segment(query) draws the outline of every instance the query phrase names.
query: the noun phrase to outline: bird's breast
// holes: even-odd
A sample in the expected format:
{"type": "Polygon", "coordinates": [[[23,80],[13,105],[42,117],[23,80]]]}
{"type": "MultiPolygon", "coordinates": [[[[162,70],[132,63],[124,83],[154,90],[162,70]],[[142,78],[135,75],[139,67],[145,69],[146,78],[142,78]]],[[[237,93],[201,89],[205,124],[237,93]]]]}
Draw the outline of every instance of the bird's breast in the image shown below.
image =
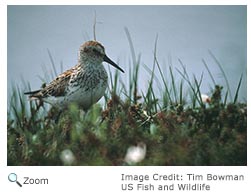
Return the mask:
{"type": "Polygon", "coordinates": [[[66,97],[66,101],[69,102],[75,102],[82,106],[84,109],[88,109],[91,105],[97,102],[104,94],[107,87],[107,82],[108,78],[107,73],[104,68],[100,68],[102,69],[94,70],[88,70],[78,72],[76,75],[72,77],[68,90],[68,94],[66,97]]]}

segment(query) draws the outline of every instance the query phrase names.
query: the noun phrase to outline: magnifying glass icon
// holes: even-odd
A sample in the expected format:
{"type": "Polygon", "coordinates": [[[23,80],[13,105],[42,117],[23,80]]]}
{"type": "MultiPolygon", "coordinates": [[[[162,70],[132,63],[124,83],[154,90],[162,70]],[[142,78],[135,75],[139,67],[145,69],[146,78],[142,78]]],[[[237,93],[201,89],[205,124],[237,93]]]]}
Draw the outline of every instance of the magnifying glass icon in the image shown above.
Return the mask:
{"type": "Polygon", "coordinates": [[[16,182],[21,188],[22,186],[17,180],[17,175],[14,173],[10,173],[8,176],[8,180],[11,182],[16,182]]]}

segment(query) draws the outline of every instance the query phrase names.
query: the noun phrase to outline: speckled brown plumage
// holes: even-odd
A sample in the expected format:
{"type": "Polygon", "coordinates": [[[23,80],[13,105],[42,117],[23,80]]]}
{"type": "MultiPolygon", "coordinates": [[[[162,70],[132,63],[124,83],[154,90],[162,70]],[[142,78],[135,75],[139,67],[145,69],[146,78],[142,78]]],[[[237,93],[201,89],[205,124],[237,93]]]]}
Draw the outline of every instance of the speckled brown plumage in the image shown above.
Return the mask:
{"type": "Polygon", "coordinates": [[[45,102],[49,103],[53,106],[63,108],[72,102],[79,104],[83,109],[87,109],[93,104],[97,102],[104,94],[107,87],[107,80],[108,78],[107,73],[102,63],[103,61],[107,62],[117,68],[121,71],[124,72],[122,69],[106,56],[104,48],[99,42],[95,41],[89,41],[81,45],[79,52],[78,64],[77,65],[61,74],[55,79],[47,85],[39,90],[24,93],[29,95],[30,100],[38,99],[45,102]]]}

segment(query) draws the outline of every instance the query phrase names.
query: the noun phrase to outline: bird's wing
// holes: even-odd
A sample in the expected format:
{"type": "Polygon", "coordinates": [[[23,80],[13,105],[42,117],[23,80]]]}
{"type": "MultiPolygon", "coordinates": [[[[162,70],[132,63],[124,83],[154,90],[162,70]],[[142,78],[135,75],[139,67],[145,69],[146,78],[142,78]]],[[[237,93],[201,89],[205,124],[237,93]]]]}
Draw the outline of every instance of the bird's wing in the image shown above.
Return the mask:
{"type": "Polygon", "coordinates": [[[73,72],[76,70],[77,66],[73,67],[73,68],[66,71],[61,74],[55,79],[43,88],[39,90],[32,92],[27,92],[24,94],[29,94],[31,99],[38,99],[45,98],[51,96],[58,97],[63,96],[66,94],[68,86],[68,84],[71,78],[73,72]]]}

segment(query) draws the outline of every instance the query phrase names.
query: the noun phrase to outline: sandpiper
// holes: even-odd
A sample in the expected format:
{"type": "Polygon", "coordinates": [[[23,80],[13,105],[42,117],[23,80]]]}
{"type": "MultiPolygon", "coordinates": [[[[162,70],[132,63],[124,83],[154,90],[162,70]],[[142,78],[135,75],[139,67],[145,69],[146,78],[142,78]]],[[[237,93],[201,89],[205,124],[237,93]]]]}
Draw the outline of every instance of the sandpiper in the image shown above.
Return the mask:
{"type": "Polygon", "coordinates": [[[107,73],[102,63],[104,61],[110,64],[118,69],[123,72],[125,72],[105,54],[105,49],[99,42],[95,41],[89,41],[81,45],[79,50],[78,63],[77,65],[61,74],[55,79],[43,88],[42,89],[34,91],[24,93],[28,95],[30,100],[38,99],[42,101],[50,104],[60,109],[61,110],[71,103],[75,103],[79,105],[82,109],[87,110],[103,96],[108,85],[108,78],[107,73]]]}

